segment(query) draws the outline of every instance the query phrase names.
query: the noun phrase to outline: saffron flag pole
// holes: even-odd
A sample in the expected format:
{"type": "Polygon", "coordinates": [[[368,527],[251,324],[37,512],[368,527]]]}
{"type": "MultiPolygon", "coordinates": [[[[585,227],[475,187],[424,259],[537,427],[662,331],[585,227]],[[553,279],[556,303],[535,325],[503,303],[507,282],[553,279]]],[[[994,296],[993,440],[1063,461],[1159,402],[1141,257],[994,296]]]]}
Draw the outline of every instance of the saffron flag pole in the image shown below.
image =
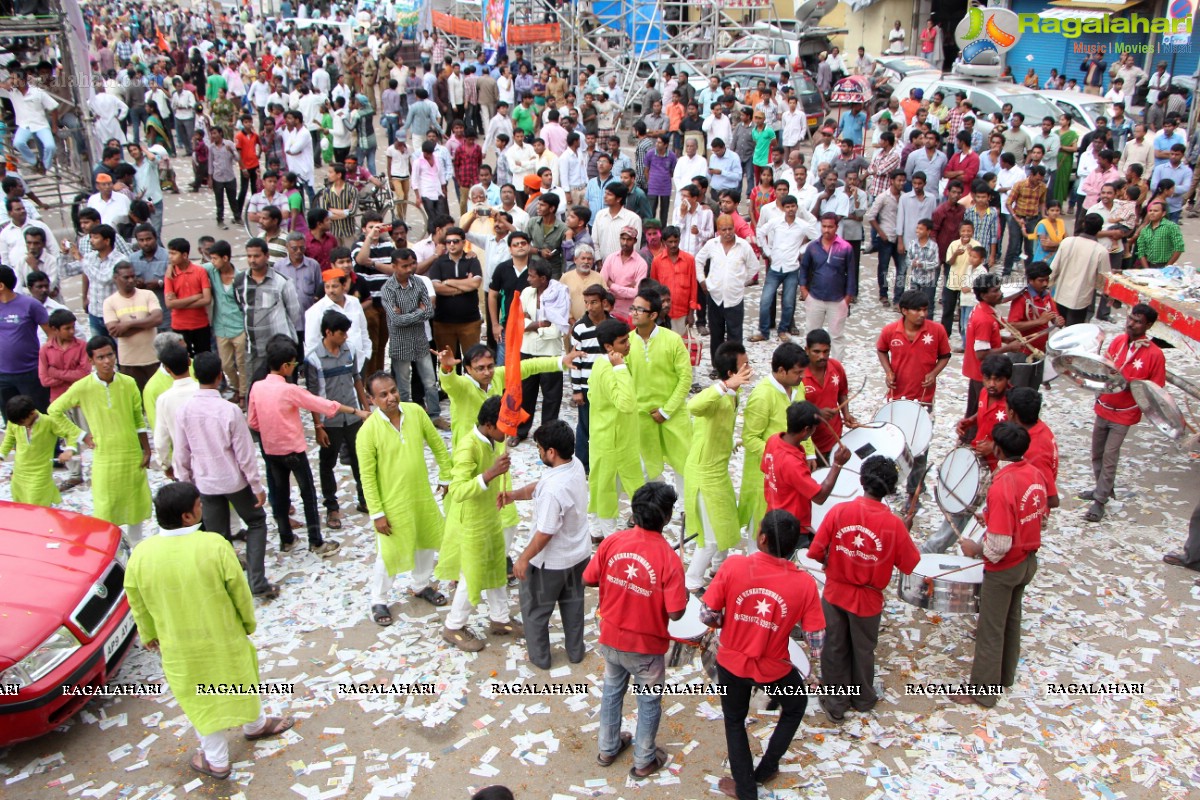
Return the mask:
{"type": "Polygon", "coordinates": [[[520,424],[529,419],[530,414],[521,407],[523,398],[520,353],[523,342],[524,324],[524,316],[519,293],[511,303],[505,325],[505,382],[499,419],[497,427],[508,436],[516,436],[520,424]]]}

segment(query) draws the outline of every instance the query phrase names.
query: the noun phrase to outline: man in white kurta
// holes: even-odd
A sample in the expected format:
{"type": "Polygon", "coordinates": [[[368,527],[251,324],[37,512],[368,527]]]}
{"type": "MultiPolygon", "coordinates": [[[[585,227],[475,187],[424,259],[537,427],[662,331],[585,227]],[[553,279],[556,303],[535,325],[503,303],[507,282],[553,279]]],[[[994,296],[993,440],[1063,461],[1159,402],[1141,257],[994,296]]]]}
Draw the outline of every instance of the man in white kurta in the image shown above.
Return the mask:
{"type": "Polygon", "coordinates": [[[95,94],[88,102],[88,106],[94,117],[93,132],[98,141],[102,145],[111,139],[115,139],[123,146],[127,140],[119,122],[128,116],[129,108],[122,100],[114,95],[104,91],[103,85],[97,85],[95,94]]]}
{"type": "Polygon", "coordinates": [[[221,780],[231,774],[228,746],[223,730],[240,724],[248,741],[276,736],[293,727],[292,718],[265,717],[261,706],[257,654],[249,637],[256,629],[251,591],[232,546],[221,535],[200,530],[201,504],[199,491],[192,483],[178,482],[165,485],[154,500],[160,534],[144,541],[133,550],[125,577],[125,590],[141,641],[148,650],[161,653],[163,674],[175,698],[200,737],[200,748],[190,759],[193,770],[221,780]]]}

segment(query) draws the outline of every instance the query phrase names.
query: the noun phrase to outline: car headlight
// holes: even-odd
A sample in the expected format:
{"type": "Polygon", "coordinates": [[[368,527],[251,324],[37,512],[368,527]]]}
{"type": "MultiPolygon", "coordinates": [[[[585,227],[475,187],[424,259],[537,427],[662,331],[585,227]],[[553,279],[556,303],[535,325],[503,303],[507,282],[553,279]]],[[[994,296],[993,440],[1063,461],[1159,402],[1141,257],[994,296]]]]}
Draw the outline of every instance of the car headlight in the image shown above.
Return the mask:
{"type": "Polygon", "coordinates": [[[120,537],[118,547],[115,556],[115,560],[121,565],[123,569],[127,567],[132,548],[123,532],[120,537]]]}
{"type": "Polygon", "coordinates": [[[80,648],[81,644],[67,628],[63,625],[22,660],[0,674],[0,684],[15,684],[19,688],[32,685],[55,669],[80,648]]]}

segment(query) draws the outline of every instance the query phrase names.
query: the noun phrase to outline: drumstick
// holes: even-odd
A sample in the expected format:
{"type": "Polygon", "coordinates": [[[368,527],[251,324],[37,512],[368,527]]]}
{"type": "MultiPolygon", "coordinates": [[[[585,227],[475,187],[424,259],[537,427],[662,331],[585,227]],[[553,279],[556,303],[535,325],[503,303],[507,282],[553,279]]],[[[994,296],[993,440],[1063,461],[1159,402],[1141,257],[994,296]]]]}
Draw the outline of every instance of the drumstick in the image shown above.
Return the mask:
{"type": "Polygon", "coordinates": [[[1002,325],[1019,341],[1026,347],[1029,348],[1032,354],[1044,359],[1045,353],[1031,344],[1030,339],[1026,338],[1017,328],[1005,320],[999,319],[1002,325]]]}
{"type": "Polygon", "coordinates": [[[979,561],[980,562],[971,563],[948,571],[937,575],[925,577],[925,580],[931,582],[952,574],[977,567],[983,562],[979,561]]]}

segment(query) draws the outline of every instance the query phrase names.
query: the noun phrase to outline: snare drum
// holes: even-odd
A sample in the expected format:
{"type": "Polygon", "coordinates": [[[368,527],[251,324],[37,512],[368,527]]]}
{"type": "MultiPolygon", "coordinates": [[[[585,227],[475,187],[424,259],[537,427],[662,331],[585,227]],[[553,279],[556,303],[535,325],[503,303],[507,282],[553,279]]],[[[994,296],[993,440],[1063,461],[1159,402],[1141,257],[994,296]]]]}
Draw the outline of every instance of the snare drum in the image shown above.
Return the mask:
{"type": "Polygon", "coordinates": [[[935,495],[939,507],[948,514],[972,513],[983,504],[991,481],[991,473],[985,461],[970,447],[958,447],[951,451],[939,467],[935,495]]]}
{"type": "Polygon", "coordinates": [[[924,405],[916,401],[903,399],[886,403],[875,415],[873,421],[890,423],[900,428],[913,457],[918,458],[926,453],[932,441],[934,426],[930,413],[924,405]]]}
{"type": "Polygon", "coordinates": [[[668,624],[668,636],[672,643],[667,654],[667,666],[676,667],[684,660],[690,661],[694,653],[692,649],[698,647],[703,637],[709,629],[700,619],[702,601],[693,595],[689,595],[688,603],[682,617],[678,620],[671,620],[668,624]]]}
{"type": "Polygon", "coordinates": [[[897,485],[903,487],[913,466],[914,459],[904,431],[898,426],[889,422],[874,422],[862,425],[847,432],[841,437],[841,443],[851,451],[851,457],[842,470],[850,470],[856,473],[861,472],[861,463],[874,454],[890,457],[896,464],[899,474],[897,485]]]}
{"type": "Polygon", "coordinates": [[[1097,325],[1089,323],[1080,323],[1057,330],[1049,336],[1045,350],[1046,356],[1051,357],[1074,351],[1097,354],[1100,352],[1105,336],[1104,331],[1097,325]]]}
{"type": "Polygon", "coordinates": [[[979,600],[983,578],[983,561],[960,556],[937,554],[925,554],[911,575],[901,575],[898,587],[899,598],[917,607],[940,613],[976,613],[979,609],[979,600]]]}
{"type": "MultiPolygon", "coordinates": [[[[836,505],[864,496],[859,474],[849,470],[847,465],[840,473],[835,483],[834,489],[823,504],[812,504],[812,512],[811,524],[814,531],[819,530],[821,524],[827,513],[836,505]]],[[[821,468],[812,473],[812,478],[818,485],[822,485],[830,470],[829,468],[821,468]]]]}

